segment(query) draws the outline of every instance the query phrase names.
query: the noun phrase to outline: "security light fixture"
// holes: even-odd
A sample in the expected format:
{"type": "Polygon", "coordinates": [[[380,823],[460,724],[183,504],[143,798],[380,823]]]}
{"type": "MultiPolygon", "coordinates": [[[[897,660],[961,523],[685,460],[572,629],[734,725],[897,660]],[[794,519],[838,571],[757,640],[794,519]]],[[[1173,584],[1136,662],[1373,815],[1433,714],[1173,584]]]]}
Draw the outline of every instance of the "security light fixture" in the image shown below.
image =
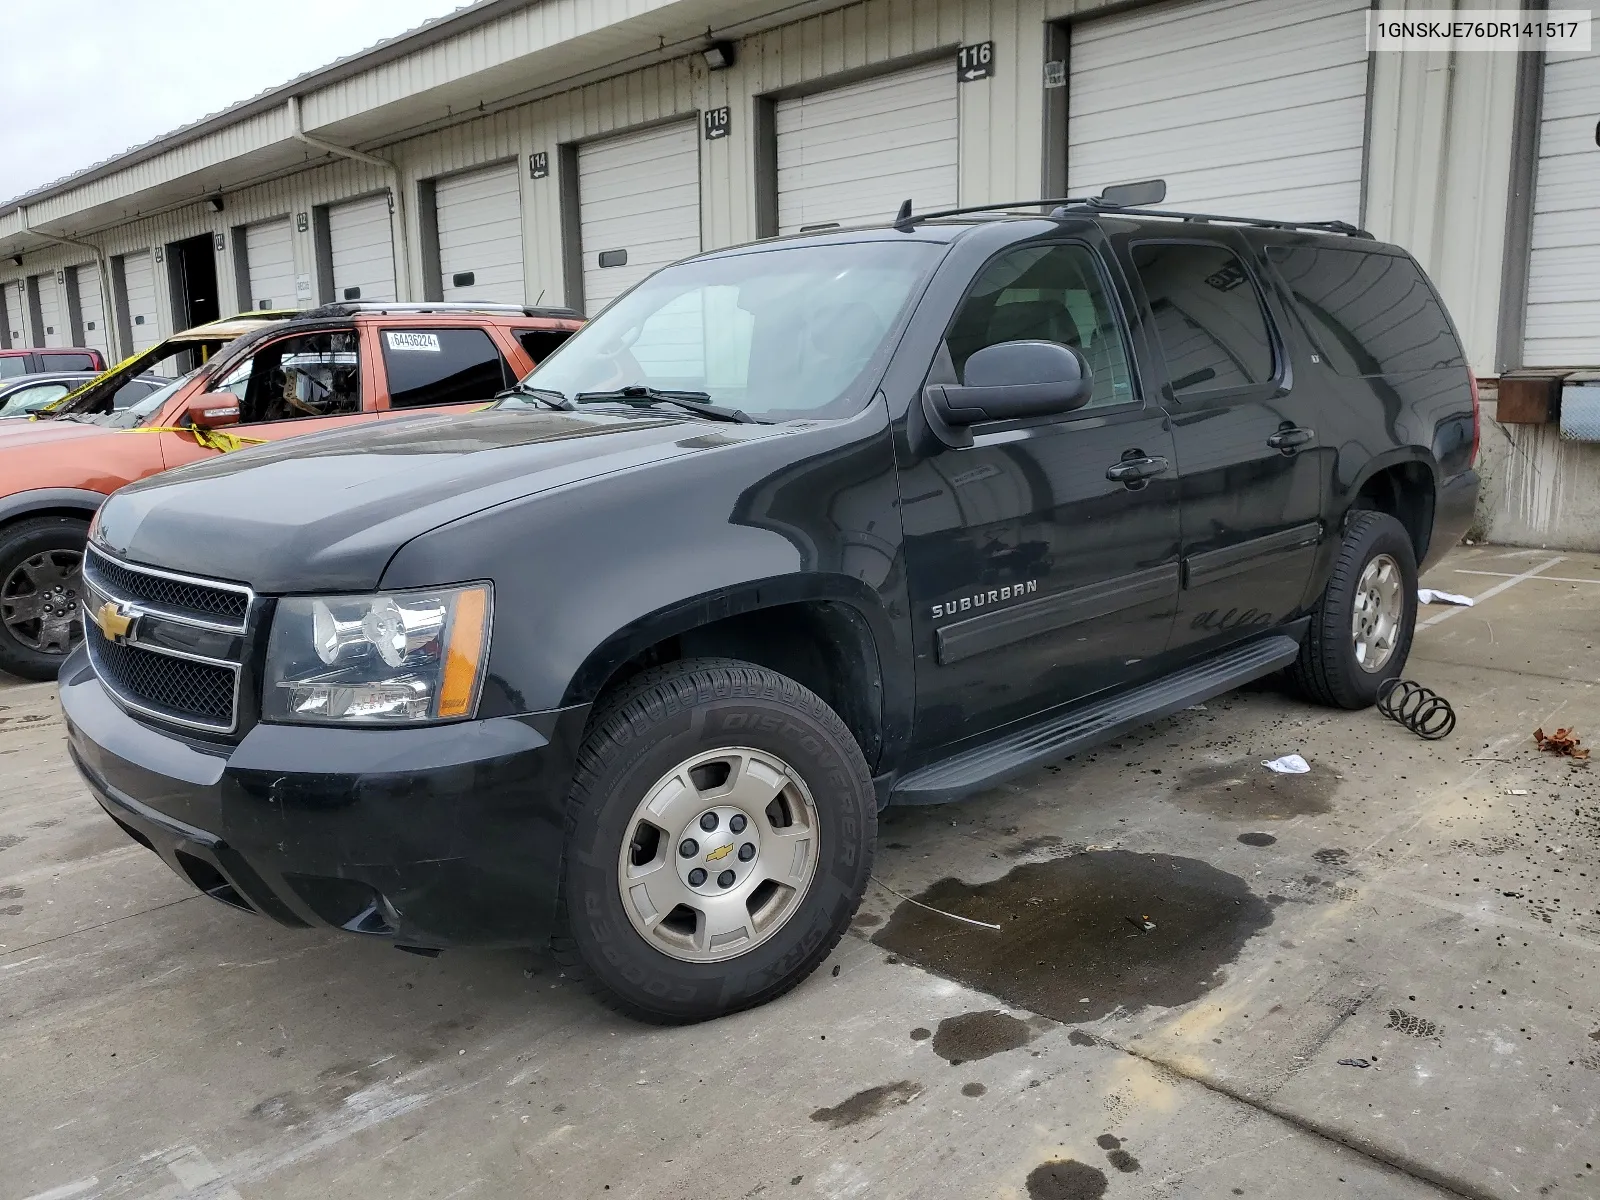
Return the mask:
{"type": "Polygon", "coordinates": [[[735,56],[735,49],[733,43],[725,41],[716,41],[701,52],[708,69],[714,71],[729,68],[734,64],[735,56]]]}
{"type": "Polygon", "coordinates": [[[210,205],[213,211],[219,213],[223,211],[224,207],[224,201],[222,195],[215,195],[209,198],[210,205]]]}

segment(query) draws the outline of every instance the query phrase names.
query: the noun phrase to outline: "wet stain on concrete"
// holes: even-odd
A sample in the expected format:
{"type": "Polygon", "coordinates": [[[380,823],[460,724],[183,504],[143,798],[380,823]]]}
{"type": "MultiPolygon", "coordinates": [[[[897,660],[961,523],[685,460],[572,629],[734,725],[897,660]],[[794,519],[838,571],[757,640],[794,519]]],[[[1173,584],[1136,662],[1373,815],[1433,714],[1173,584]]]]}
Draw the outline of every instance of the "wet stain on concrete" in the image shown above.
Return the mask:
{"type": "Polygon", "coordinates": [[[1141,1165],[1138,1160],[1127,1151],[1122,1149],[1116,1149],[1107,1154],[1108,1161],[1118,1172],[1129,1173],[1140,1171],[1141,1165]]]}
{"type": "Polygon", "coordinates": [[[1420,1017],[1398,1008],[1388,1010],[1387,1028],[1396,1030],[1406,1036],[1424,1039],[1438,1039],[1441,1031],[1439,1026],[1434,1022],[1420,1017]]]}
{"type": "Polygon", "coordinates": [[[1074,1030],[1069,1033],[1068,1038],[1070,1044],[1080,1046],[1095,1046],[1100,1044],[1099,1039],[1093,1035],[1080,1030],[1074,1030]]]}
{"type": "Polygon", "coordinates": [[[1096,1143],[1101,1149],[1110,1151],[1120,1148],[1122,1144],[1122,1140],[1108,1133],[1100,1135],[1096,1140],[1096,1143]]]}
{"type": "Polygon", "coordinates": [[[1102,1171],[1071,1159],[1043,1163],[1028,1174],[1026,1185],[1029,1200],[1099,1200],[1106,1192],[1108,1180],[1102,1171]]]}
{"type": "Polygon", "coordinates": [[[38,829],[46,829],[54,827],[61,823],[61,818],[56,818],[38,821],[31,824],[31,828],[38,829]]]}
{"type": "Polygon", "coordinates": [[[859,929],[873,928],[882,923],[882,918],[874,914],[868,913],[860,913],[851,922],[852,928],[859,929]]]}
{"type": "Polygon", "coordinates": [[[1248,832],[1238,835],[1237,841],[1242,844],[1257,847],[1267,847],[1275,844],[1277,840],[1275,836],[1261,832],[1248,832]]]}
{"type": "Polygon", "coordinates": [[[983,1096],[987,1090],[984,1084],[975,1082],[971,1082],[964,1085],[961,1089],[962,1095],[974,1098],[983,1096]]]}
{"type": "Polygon", "coordinates": [[[838,1105],[818,1109],[811,1114],[811,1120],[834,1129],[848,1127],[877,1116],[890,1107],[903,1106],[921,1094],[922,1086],[907,1079],[897,1082],[864,1089],[852,1095],[838,1105]]]}
{"type": "Polygon", "coordinates": [[[963,1014],[941,1020],[931,1041],[934,1052],[954,1065],[984,1059],[995,1054],[1025,1046],[1036,1034],[1024,1021],[994,1009],[963,1014]]]}
{"type": "Polygon", "coordinates": [[[1312,856],[1315,861],[1326,866],[1332,866],[1339,867],[1347,864],[1350,856],[1347,851],[1337,848],[1325,848],[1317,851],[1312,856]]]}
{"type": "Polygon", "coordinates": [[[27,839],[24,836],[12,834],[0,834],[0,851],[14,847],[22,843],[27,839]]]}
{"type": "Polygon", "coordinates": [[[910,1032],[910,1038],[915,1041],[921,1041],[929,1039],[932,1035],[930,1030],[925,1027],[915,1027],[910,1032]]]}
{"type": "Polygon", "coordinates": [[[1055,835],[1039,835],[1022,839],[1007,847],[1007,854],[1012,857],[1025,857],[1045,851],[1057,850],[1064,845],[1063,839],[1055,835]]]}
{"type": "Polygon", "coordinates": [[[1215,983],[1218,970],[1235,959],[1247,940],[1273,922],[1273,908],[1240,878],[1194,859],[1117,850],[1088,852],[1050,861],[1018,865],[1000,879],[975,886],[947,877],[928,888],[916,899],[934,908],[1002,926],[998,932],[962,924],[904,902],[872,940],[913,963],[998,997],[1010,1005],[1070,1023],[1097,1019],[1119,1009],[1136,1011],[1147,1006],[1177,1007],[1198,999],[1215,983]],[[1154,929],[1134,929],[1128,917],[1148,917],[1154,929]]]}
{"type": "Polygon", "coordinates": [[[1313,762],[1309,773],[1300,775],[1279,775],[1264,768],[1257,758],[1194,767],[1183,773],[1169,799],[1185,808],[1231,819],[1260,819],[1277,820],[1329,812],[1341,779],[1330,767],[1313,762]]]}

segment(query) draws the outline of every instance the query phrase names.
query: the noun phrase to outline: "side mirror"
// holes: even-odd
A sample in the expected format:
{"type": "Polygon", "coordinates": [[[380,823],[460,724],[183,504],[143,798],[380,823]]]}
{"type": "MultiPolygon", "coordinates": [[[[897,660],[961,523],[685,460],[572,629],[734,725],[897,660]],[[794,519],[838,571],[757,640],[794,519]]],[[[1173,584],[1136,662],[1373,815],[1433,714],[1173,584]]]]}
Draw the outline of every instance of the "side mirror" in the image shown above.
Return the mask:
{"type": "Polygon", "coordinates": [[[194,427],[204,429],[214,429],[238,424],[240,420],[240,401],[232,392],[210,392],[191,397],[186,406],[185,413],[188,423],[194,427]]]}
{"type": "Polygon", "coordinates": [[[1029,340],[998,343],[978,350],[965,362],[965,385],[928,385],[924,390],[922,407],[939,439],[952,446],[971,445],[970,426],[987,422],[1062,414],[1084,406],[1092,395],[1094,374],[1080,351],[1053,341],[1029,340]]]}

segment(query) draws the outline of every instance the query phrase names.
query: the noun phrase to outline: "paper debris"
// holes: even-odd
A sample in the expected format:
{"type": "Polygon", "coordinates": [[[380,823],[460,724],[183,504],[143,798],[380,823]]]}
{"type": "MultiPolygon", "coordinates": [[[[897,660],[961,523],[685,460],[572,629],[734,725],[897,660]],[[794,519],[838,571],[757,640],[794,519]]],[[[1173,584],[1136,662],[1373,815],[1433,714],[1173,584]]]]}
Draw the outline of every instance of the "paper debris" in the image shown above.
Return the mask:
{"type": "Polygon", "coordinates": [[[1468,607],[1473,606],[1474,602],[1472,598],[1462,595],[1450,593],[1434,589],[1419,589],[1418,598],[1420,603],[1426,605],[1437,603],[1468,607]]]}
{"type": "Polygon", "coordinates": [[[1284,774],[1302,774],[1310,772],[1310,765],[1300,754],[1290,754],[1271,760],[1262,761],[1262,765],[1275,773],[1284,774]]]}

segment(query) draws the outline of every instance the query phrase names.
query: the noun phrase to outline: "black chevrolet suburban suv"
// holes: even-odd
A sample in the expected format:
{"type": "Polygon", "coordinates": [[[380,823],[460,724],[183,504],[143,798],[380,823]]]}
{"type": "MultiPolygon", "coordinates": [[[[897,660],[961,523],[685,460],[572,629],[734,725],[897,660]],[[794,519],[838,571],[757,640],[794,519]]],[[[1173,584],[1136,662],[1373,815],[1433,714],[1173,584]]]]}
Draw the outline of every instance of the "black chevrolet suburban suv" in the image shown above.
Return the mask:
{"type": "Polygon", "coordinates": [[[776,998],[823,961],[855,912],[872,866],[878,812],[888,804],[943,804],[1272,672],[1318,703],[1358,709],[1403,668],[1415,627],[1417,573],[1468,529],[1476,495],[1476,386],[1437,293],[1411,256],[1343,223],[1290,224],[1157,212],[1098,199],[915,215],[881,228],[835,229],[708,253],[664,269],[615,302],[488,411],[457,418],[419,416],[241,451],[129,485],[100,508],[84,567],[87,637],[59,676],[73,759],[112,820],[208,895],[288,924],[342,929],[414,950],[554,943],[628,1013],[663,1022],[704,1019],[776,998]]]}

